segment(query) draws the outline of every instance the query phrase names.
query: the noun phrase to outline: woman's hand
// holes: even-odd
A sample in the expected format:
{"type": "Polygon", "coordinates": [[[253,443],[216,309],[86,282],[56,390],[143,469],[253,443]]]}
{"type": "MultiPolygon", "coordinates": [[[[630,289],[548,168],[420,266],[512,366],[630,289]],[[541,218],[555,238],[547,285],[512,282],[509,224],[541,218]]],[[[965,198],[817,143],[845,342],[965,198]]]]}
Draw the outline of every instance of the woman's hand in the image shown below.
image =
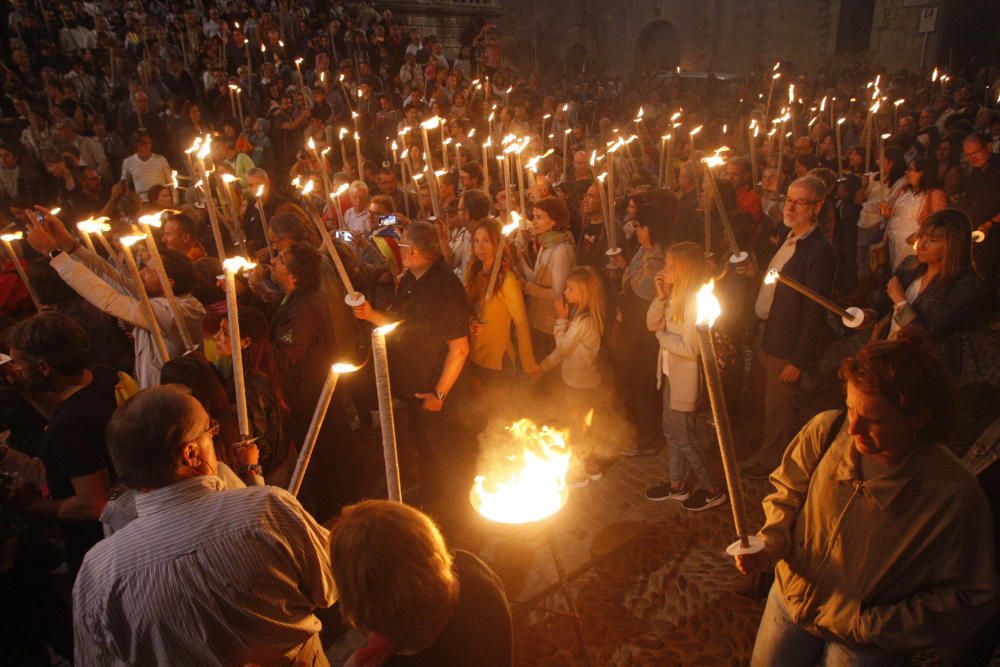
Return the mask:
{"type": "Polygon", "coordinates": [[[888,204],[888,202],[880,201],[878,205],[880,215],[884,218],[888,219],[891,218],[893,210],[888,204]]]}
{"type": "Polygon", "coordinates": [[[353,307],[353,313],[356,319],[371,321],[373,309],[370,303],[367,300],[358,306],[353,307]]]}
{"type": "Polygon", "coordinates": [[[554,302],[554,307],[555,313],[558,319],[568,319],[569,313],[569,306],[562,297],[558,297],[554,302]]]}
{"type": "Polygon", "coordinates": [[[664,300],[667,298],[668,286],[665,278],[662,273],[659,272],[654,275],[654,284],[656,291],[656,296],[658,300],[664,300]]]}
{"type": "Polygon", "coordinates": [[[741,573],[745,575],[752,575],[772,569],[780,559],[778,553],[774,550],[765,542],[765,548],[758,552],[751,554],[745,554],[734,556],[736,566],[741,573]]]}
{"type": "Polygon", "coordinates": [[[889,281],[886,288],[886,291],[893,304],[898,305],[906,300],[905,296],[905,292],[897,276],[893,276],[889,281]]]}

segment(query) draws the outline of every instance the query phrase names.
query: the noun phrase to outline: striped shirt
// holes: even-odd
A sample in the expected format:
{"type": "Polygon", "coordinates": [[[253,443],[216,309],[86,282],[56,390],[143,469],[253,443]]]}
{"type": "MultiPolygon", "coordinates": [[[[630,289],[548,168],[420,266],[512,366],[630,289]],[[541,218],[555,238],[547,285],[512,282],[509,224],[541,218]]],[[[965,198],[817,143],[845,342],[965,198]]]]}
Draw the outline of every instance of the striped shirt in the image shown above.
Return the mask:
{"type": "Polygon", "coordinates": [[[276,487],[264,486],[224,491],[222,481],[214,476],[200,476],[135,496],[138,518],[88,551],[73,590],[75,665],[288,665],[305,659],[306,664],[327,665],[318,637],[321,626],[312,609],[330,606],[336,598],[329,557],[329,533],[316,523],[290,494],[276,487]]]}
{"type": "Polygon", "coordinates": [[[171,167],[166,159],[161,155],[153,153],[147,160],[143,161],[135,154],[129,156],[122,162],[121,180],[125,181],[131,176],[136,192],[143,201],[147,201],[147,192],[151,186],[158,184],[166,186],[172,183],[171,167]]]}

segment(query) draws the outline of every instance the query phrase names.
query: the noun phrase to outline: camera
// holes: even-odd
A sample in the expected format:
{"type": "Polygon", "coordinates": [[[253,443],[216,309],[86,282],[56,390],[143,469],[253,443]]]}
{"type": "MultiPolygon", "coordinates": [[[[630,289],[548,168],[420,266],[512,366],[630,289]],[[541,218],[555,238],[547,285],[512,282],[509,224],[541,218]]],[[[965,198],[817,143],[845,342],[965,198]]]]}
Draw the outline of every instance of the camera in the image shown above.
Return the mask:
{"type": "Polygon", "coordinates": [[[349,243],[353,240],[351,232],[342,230],[336,230],[335,233],[335,237],[340,240],[349,243]]]}
{"type": "Polygon", "coordinates": [[[393,226],[398,224],[396,215],[382,215],[378,217],[378,223],[380,227],[384,227],[393,226]]]}

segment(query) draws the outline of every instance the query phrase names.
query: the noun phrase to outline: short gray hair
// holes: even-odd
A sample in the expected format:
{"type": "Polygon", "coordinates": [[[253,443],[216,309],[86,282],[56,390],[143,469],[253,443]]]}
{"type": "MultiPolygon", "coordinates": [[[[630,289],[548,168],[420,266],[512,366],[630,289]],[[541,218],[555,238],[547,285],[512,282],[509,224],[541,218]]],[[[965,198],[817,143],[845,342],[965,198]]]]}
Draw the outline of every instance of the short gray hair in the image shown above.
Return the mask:
{"type": "Polygon", "coordinates": [[[417,250],[420,254],[433,261],[441,256],[441,249],[437,231],[434,225],[428,222],[416,221],[407,226],[404,232],[405,242],[417,250]]]}
{"type": "Polygon", "coordinates": [[[367,194],[369,192],[369,188],[365,182],[361,180],[356,180],[350,184],[349,192],[363,191],[367,194]]]}
{"type": "Polygon", "coordinates": [[[107,443],[112,462],[118,475],[127,486],[134,489],[153,489],[174,483],[184,446],[198,435],[193,432],[200,404],[190,393],[188,389],[179,385],[163,385],[140,391],[120,406],[114,413],[107,427],[107,443]]]}
{"type": "Polygon", "coordinates": [[[815,202],[820,202],[825,199],[827,192],[827,188],[825,184],[819,177],[811,175],[806,175],[795,180],[789,185],[789,189],[794,186],[798,185],[809,190],[815,202]]]}

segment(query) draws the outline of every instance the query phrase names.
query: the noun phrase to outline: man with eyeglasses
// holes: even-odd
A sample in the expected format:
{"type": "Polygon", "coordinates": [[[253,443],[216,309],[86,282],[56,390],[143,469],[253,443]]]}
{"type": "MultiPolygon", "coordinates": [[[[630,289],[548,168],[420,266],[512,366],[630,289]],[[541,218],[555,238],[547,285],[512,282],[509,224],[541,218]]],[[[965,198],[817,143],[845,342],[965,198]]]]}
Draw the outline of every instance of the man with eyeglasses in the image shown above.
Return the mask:
{"type": "MultiPolygon", "coordinates": [[[[822,307],[785,285],[763,283],[754,306],[759,324],[754,363],[751,374],[750,395],[756,409],[751,413],[760,417],[760,398],[763,397],[763,436],[759,450],[744,464],[743,474],[750,479],[766,479],[778,464],[785,449],[799,426],[796,419],[802,371],[817,362],[826,313],[822,307]]],[[[815,176],[806,176],[791,182],[784,203],[784,224],[787,235],[767,267],[767,271],[776,270],[821,294],[828,295],[832,287],[835,265],[834,249],[819,230],[817,222],[826,194],[826,185],[815,176]]]]}
{"type": "Polygon", "coordinates": [[[226,490],[219,476],[209,416],[195,398],[174,384],[139,392],[115,411],[106,431],[111,460],[125,485],[136,491],[136,519],[88,551],[73,591],[75,665],[144,664],[293,664],[328,665],[320,639],[321,624],[313,610],[330,606],[337,599],[329,558],[329,535],[290,494],[274,486],[259,486],[226,490]]]}
{"type": "Polygon", "coordinates": [[[974,227],[985,235],[984,241],[973,244],[973,252],[978,270],[983,274],[986,283],[987,309],[996,303],[998,283],[998,262],[1000,258],[1000,196],[1000,158],[992,154],[992,139],[987,135],[973,132],[963,141],[963,151],[970,165],[965,187],[965,209],[974,227]]]}

